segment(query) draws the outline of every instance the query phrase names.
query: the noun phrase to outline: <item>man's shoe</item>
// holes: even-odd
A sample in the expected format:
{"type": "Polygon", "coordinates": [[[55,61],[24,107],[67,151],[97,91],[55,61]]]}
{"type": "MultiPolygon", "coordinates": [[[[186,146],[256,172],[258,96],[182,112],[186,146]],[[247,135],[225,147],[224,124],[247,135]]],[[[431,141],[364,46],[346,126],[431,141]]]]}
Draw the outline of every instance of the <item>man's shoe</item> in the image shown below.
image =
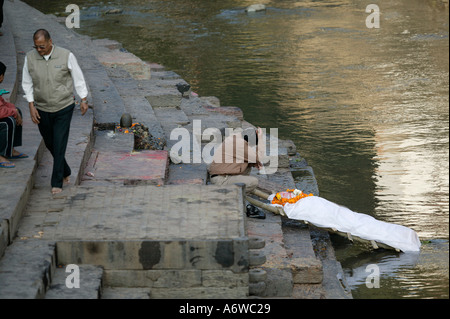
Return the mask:
{"type": "Polygon", "coordinates": [[[248,204],[246,207],[247,213],[247,217],[252,218],[263,219],[267,218],[266,217],[265,213],[259,210],[258,208],[251,204],[248,204]]]}

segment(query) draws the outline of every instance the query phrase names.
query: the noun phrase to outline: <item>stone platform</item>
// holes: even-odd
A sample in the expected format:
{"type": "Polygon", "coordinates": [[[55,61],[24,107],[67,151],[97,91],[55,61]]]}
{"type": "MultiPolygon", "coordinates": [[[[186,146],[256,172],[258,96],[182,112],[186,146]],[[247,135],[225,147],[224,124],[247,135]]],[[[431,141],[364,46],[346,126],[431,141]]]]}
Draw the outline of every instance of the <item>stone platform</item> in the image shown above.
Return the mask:
{"type": "MultiPolygon", "coordinates": [[[[243,298],[248,295],[248,280],[249,254],[248,239],[246,235],[242,191],[238,186],[222,187],[195,185],[188,188],[181,186],[156,186],[148,185],[128,187],[114,185],[107,187],[72,187],[57,196],[45,195],[49,192],[34,191],[19,228],[17,242],[32,242],[55,243],[55,265],[82,264],[101,265],[104,272],[104,285],[110,287],[142,287],[142,283],[136,283],[134,278],[146,278],[147,287],[153,286],[147,276],[154,275],[156,279],[166,272],[170,273],[172,277],[188,277],[193,275],[198,279],[189,284],[185,283],[181,285],[184,289],[188,286],[202,293],[208,293],[208,289],[202,286],[202,276],[226,276],[227,280],[219,284],[216,279],[215,289],[222,288],[222,297],[243,298]],[[242,283],[230,288],[229,280],[242,283]]],[[[166,286],[158,286],[153,298],[160,296],[178,296],[172,285],[166,286]]]]}

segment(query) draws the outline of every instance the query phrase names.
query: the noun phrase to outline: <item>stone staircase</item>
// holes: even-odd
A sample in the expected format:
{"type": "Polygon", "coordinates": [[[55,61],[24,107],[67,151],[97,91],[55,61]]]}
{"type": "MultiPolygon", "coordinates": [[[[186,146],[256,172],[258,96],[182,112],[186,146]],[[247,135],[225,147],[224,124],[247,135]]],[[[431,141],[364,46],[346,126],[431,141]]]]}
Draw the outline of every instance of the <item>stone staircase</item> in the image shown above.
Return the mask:
{"type": "MultiPolygon", "coordinates": [[[[315,256],[308,227],[289,224],[279,216],[268,213],[266,220],[248,220],[243,212],[243,198],[235,188],[214,194],[214,187],[206,186],[208,177],[205,163],[171,163],[168,150],[176,142],[169,139],[174,128],[185,128],[202,149],[209,140],[196,133],[210,127],[250,127],[239,108],[221,106],[216,98],[190,96],[184,99],[174,86],[184,79],[159,65],[143,62],[124,50],[119,43],[109,40],[95,40],[70,32],[52,18],[33,11],[34,19],[48,20],[48,28],[56,43],[72,50],[81,63],[91,94],[89,99],[96,109],[83,117],[75,111],[68,152],[76,180],[73,186],[67,187],[61,196],[50,198],[47,188],[51,159],[39,139],[39,134],[29,118],[25,118],[27,140],[32,145],[25,149],[32,159],[18,163],[22,175],[15,175],[20,191],[9,194],[3,193],[1,203],[8,202],[8,206],[0,206],[0,298],[144,299],[149,298],[245,298],[249,296],[294,298],[303,297],[319,298],[326,296],[322,283],[324,274],[321,261],[315,256]],[[114,132],[122,113],[130,113],[135,121],[147,126],[153,136],[166,138],[167,150],[133,153],[133,135],[114,132]],[[144,207],[150,197],[164,198],[166,207],[155,201],[151,210],[145,210],[145,214],[153,214],[152,224],[167,225],[157,231],[160,236],[148,238],[143,228],[153,226],[147,221],[143,223],[144,207]],[[79,289],[66,287],[66,266],[72,263],[80,266],[80,275],[88,284],[79,289]],[[226,220],[207,219],[212,207],[218,208],[217,216],[228,216],[226,220]],[[216,236],[224,226],[230,232],[221,237],[216,236]],[[181,238],[169,230],[170,224],[182,234],[181,238]],[[172,197],[165,195],[163,187],[171,187],[172,197]],[[182,233],[190,227],[196,231],[191,234],[182,233]],[[177,209],[181,215],[171,215],[169,211],[177,209]],[[101,211],[108,208],[108,220],[101,211]],[[209,229],[213,224],[218,229],[210,233],[209,229]],[[163,223],[160,214],[164,210],[165,214],[163,223]],[[194,120],[202,120],[198,128],[194,120]],[[201,224],[203,232],[197,231],[201,224]]],[[[293,168],[314,179],[312,170],[298,154],[292,142],[280,140],[278,158],[280,169],[277,174],[259,178],[267,191],[298,186],[289,171],[293,168]]],[[[15,53],[24,51],[28,43],[23,34],[32,34],[34,24],[14,25],[15,53]]],[[[23,61],[19,55],[17,70],[19,79],[23,61]]],[[[17,101],[19,106],[26,107],[24,101],[17,101]]],[[[17,1],[25,12],[28,7],[17,1]]]]}

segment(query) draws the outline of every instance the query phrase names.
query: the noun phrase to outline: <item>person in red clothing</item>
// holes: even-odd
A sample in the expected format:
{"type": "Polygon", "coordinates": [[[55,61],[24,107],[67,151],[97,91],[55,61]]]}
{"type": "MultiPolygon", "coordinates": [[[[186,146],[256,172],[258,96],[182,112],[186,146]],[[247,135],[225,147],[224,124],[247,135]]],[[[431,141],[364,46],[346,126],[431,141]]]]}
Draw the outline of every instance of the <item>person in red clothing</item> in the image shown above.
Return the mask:
{"type": "MultiPolygon", "coordinates": [[[[13,159],[28,158],[28,156],[15,150],[14,148],[22,145],[22,118],[20,110],[11,103],[5,101],[3,97],[0,94],[0,168],[14,168],[15,164],[8,160],[13,159]]],[[[0,63],[0,83],[2,83],[5,75],[6,67],[1,61],[0,63]]]]}

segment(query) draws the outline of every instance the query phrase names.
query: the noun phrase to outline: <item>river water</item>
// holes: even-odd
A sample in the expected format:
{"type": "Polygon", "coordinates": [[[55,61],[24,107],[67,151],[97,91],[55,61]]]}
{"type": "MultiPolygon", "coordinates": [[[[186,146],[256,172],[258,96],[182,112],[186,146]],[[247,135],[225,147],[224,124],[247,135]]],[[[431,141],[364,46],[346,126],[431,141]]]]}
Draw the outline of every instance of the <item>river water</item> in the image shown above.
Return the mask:
{"type": "MultiPolygon", "coordinates": [[[[381,251],[370,252],[339,238],[332,237],[338,259],[342,264],[354,298],[449,298],[449,9],[447,0],[399,0],[395,1],[355,0],[302,1],[289,0],[262,1],[267,7],[267,11],[249,14],[243,10],[253,1],[152,0],[111,1],[105,2],[76,0],[81,9],[81,27],[77,32],[97,38],[110,38],[123,43],[124,47],[144,60],[159,63],[178,73],[202,96],[218,96],[222,105],[239,106],[247,120],[264,128],[278,128],[280,137],[294,141],[300,153],[314,169],[321,196],[358,212],[371,215],[380,220],[403,225],[415,230],[423,242],[421,252],[416,254],[381,251]],[[368,28],[366,6],[376,3],[380,11],[379,28],[368,28]],[[365,283],[374,264],[379,272],[379,285],[365,283]],[[115,8],[123,9],[122,14],[104,15],[105,11],[115,8]]],[[[63,13],[68,3],[54,0],[26,2],[47,13],[63,13]]],[[[369,17],[369,24],[377,21],[369,17]]]]}

